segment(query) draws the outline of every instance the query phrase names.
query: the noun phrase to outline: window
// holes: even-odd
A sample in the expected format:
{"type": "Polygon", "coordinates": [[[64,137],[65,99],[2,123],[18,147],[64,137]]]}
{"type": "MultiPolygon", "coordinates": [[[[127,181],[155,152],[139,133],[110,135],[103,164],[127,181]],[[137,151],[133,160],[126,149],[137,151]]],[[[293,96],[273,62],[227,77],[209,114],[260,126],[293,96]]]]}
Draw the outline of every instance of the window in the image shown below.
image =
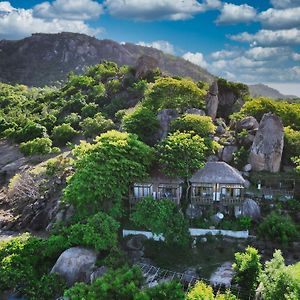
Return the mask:
{"type": "Polygon", "coordinates": [[[171,198],[169,199],[175,198],[177,197],[177,193],[178,187],[174,186],[159,186],[158,188],[159,196],[162,198],[171,198]]]}
{"type": "Polygon", "coordinates": [[[141,184],[137,185],[138,184],[134,185],[134,197],[137,198],[141,198],[149,196],[152,196],[152,185],[150,184],[141,184]]]}

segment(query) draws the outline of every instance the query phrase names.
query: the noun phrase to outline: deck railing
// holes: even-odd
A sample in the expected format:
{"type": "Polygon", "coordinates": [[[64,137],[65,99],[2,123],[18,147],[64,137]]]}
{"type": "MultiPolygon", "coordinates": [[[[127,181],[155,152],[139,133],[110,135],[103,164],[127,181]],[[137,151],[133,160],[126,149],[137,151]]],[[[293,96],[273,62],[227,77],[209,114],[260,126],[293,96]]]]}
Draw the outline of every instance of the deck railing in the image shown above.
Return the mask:
{"type": "Polygon", "coordinates": [[[219,201],[215,201],[213,200],[213,196],[192,196],[191,199],[193,204],[206,205],[211,205],[214,203],[218,203],[225,206],[238,205],[242,203],[244,199],[243,197],[221,197],[219,201]]]}

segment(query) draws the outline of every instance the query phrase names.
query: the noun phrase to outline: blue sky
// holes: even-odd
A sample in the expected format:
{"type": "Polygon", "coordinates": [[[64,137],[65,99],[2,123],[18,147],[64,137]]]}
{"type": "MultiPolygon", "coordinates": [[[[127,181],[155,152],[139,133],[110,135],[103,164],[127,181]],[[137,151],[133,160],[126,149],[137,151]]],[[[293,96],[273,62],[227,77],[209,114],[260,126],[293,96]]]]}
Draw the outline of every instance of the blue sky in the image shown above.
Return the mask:
{"type": "Polygon", "coordinates": [[[295,94],[300,96],[300,0],[148,0],[106,0],[102,1],[88,0],[57,0],[49,1],[27,0],[12,0],[8,1],[0,1],[0,39],[19,39],[30,35],[35,32],[52,32],[71,31],[84,33],[95,36],[100,39],[105,38],[115,40],[119,42],[130,42],[157,48],[169,53],[180,56],[207,69],[212,73],[226,78],[233,81],[239,81],[247,83],[266,83],[287,94],[295,94]]]}

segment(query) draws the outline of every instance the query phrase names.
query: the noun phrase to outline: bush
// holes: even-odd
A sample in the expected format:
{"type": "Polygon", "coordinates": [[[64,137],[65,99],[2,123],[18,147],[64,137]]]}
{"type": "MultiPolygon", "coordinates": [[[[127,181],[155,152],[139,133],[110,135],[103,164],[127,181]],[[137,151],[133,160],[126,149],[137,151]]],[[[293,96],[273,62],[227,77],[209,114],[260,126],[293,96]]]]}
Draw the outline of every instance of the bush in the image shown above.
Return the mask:
{"type": "Polygon", "coordinates": [[[286,162],[289,163],[291,162],[291,158],[300,154],[300,131],[293,130],[291,127],[285,127],[284,130],[284,149],[283,156],[286,162]]]}
{"type": "Polygon", "coordinates": [[[64,123],[64,124],[54,127],[52,133],[52,138],[55,144],[60,145],[64,145],[68,142],[72,141],[75,136],[77,135],[77,131],[69,124],[64,123]]]}
{"type": "Polygon", "coordinates": [[[299,236],[299,232],[297,226],[293,222],[291,218],[287,215],[281,215],[276,212],[271,212],[263,221],[258,228],[258,232],[260,237],[276,241],[282,244],[286,244],[291,241],[295,240],[299,236]]]}
{"type": "Polygon", "coordinates": [[[260,288],[263,299],[268,300],[273,300],[300,299],[300,263],[292,266],[286,267],[285,263],[280,250],[277,250],[273,255],[273,259],[265,263],[265,268],[260,277],[260,288]]]}
{"type": "Polygon", "coordinates": [[[90,104],[86,104],[81,110],[81,114],[83,118],[92,117],[94,117],[96,113],[97,113],[99,108],[97,104],[93,103],[88,103],[90,104]]]}
{"type": "Polygon", "coordinates": [[[43,138],[47,136],[47,132],[46,127],[43,126],[39,124],[29,121],[23,128],[16,132],[16,138],[17,142],[24,142],[35,139],[36,138],[43,138]]]}
{"type": "Polygon", "coordinates": [[[122,127],[128,132],[132,133],[137,134],[141,141],[151,145],[155,143],[154,137],[157,132],[159,125],[157,118],[155,113],[149,109],[144,107],[138,107],[134,112],[129,114],[125,115],[122,121],[122,127]]]}
{"type": "Polygon", "coordinates": [[[177,205],[171,200],[166,200],[156,201],[151,197],[146,197],[138,202],[135,207],[134,211],[131,218],[135,225],[144,227],[152,232],[157,235],[162,234],[164,237],[167,244],[175,244],[183,247],[188,246],[190,241],[190,237],[188,229],[188,223],[185,219],[183,215],[178,209],[177,205]]]}
{"type": "Polygon", "coordinates": [[[207,116],[203,116],[190,114],[186,114],[176,119],[171,123],[171,132],[179,131],[182,132],[188,131],[192,131],[196,134],[202,137],[207,137],[212,134],[214,134],[216,127],[213,123],[211,117],[207,116]]]}
{"type": "Polygon", "coordinates": [[[248,163],[249,152],[246,148],[242,146],[238,150],[233,153],[233,163],[236,168],[240,170],[242,170],[244,166],[248,163]]]}
{"type": "Polygon", "coordinates": [[[93,118],[89,117],[83,120],[80,124],[80,126],[83,132],[86,137],[94,137],[113,128],[114,124],[112,120],[108,119],[105,119],[101,113],[97,113],[93,118]]]}
{"type": "Polygon", "coordinates": [[[81,116],[77,113],[72,113],[68,115],[63,119],[64,123],[68,123],[69,124],[75,129],[79,129],[79,123],[81,120],[81,116]]]}
{"type": "Polygon", "coordinates": [[[255,248],[248,246],[244,253],[239,252],[235,254],[235,262],[233,266],[234,271],[236,272],[234,276],[234,281],[240,286],[242,290],[246,295],[253,296],[258,285],[259,277],[261,273],[261,269],[260,256],[255,248]]]}
{"type": "Polygon", "coordinates": [[[144,105],[151,109],[155,111],[163,109],[175,109],[182,112],[189,108],[197,108],[204,109],[204,98],[206,91],[199,89],[196,84],[192,81],[187,79],[177,79],[169,77],[157,79],[150,89],[147,95],[145,100],[144,105]]]}
{"type": "Polygon", "coordinates": [[[27,156],[43,154],[47,154],[51,152],[52,142],[49,138],[36,138],[36,139],[26,142],[21,143],[20,146],[20,150],[23,154],[27,156]]]}

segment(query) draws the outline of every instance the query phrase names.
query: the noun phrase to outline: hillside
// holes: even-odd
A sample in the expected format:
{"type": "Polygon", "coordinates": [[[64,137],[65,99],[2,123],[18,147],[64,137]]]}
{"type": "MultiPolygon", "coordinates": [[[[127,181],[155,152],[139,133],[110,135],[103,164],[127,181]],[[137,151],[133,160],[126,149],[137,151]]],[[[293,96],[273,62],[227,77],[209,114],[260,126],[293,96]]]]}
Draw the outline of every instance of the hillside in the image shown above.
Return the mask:
{"type": "Polygon", "coordinates": [[[135,66],[138,59],[143,55],[147,55],[156,59],[158,63],[158,67],[164,72],[171,75],[190,77],[195,80],[212,81],[213,76],[205,70],[181,58],[166,54],[156,49],[128,43],[122,44],[109,40],[100,40],[83,34],[71,33],[61,33],[57,34],[34,34],[30,37],[16,41],[10,41],[4,40],[0,41],[0,81],[14,84],[19,83],[25,84],[29,86],[41,86],[48,85],[61,80],[65,80],[67,75],[70,71],[74,71],[79,74],[83,72],[87,66],[98,64],[102,60],[107,60],[115,62],[120,65],[125,65],[135,66]]]}
{"type": "Polygon", "coordinates": [[[279,91],[268,86],[263,84],[257,84],[253,85],[248,85],[249,87],[250,95],[253,97],[261,97],[259,96],[268,97],[274,99],[294,99],[298,98],[297,96],[289,95],[284,95],[279,92],[279,91]]]}

